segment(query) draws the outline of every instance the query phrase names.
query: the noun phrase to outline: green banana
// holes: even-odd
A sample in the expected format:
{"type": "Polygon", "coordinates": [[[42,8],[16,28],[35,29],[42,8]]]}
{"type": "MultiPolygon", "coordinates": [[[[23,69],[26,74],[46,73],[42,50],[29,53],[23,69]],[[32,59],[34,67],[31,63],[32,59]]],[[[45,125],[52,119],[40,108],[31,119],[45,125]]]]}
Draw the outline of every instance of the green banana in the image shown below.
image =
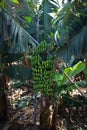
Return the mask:
{"type": "Polygon", "coordinates": [[[41,42],[40,44],[36,49],[33,55],[32,56],[31,61],[32,67],[32,71],[34,83],[34,87],[37,92],[40,91],[46,93],[44,94],[49,94],[53,93],[52,85],[53,81],[53,73],[52,75],[53,71],[53,57],[50,55],[46,55],[44,58],[44,56],[51,47],[50,44],[47,44],[46,41],[41,42]]]}

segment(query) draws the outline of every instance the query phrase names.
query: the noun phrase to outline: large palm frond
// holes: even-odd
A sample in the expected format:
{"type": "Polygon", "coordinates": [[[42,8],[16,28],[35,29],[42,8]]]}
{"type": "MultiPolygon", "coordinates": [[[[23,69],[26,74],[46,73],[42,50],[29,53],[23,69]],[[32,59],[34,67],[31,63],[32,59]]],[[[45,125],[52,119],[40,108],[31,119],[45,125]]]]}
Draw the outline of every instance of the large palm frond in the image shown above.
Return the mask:
{"type": "Polygon", "coordinates": [[[62,57],[67,60],[70,59],[71,55],[82,56],[80,55],[84,55],[86,54],[87,44],[86,46],[87,42],[86,34],[87,30],[87,3],[85,2],[82,3],[82,2],[78,0],[73,0],[75,1],[69,2],[68,3],[63,5],[58,11],[57,14],[58,12],[58,14],[55,20],[56,21],[55,23],[56,27],[55,40],[58,47],[57,55],[62,57]]]}
{"type": "Polygon", "coordinates": [[[5,12],[3,12],[2,15],[2,17],[0,21],[1,23],[1,28],[0,30],[2,30],[1,34],[3,35],[3,39],[6,44],[8,47],[8,52],[11,53],[21,53],[25,52],[24,53],[29,51],[29,46],[31,46],[35,48],[38,43],[25,29],[21,26],[19,22],[17,22],[15,17],[13,17],[5,12]]]}

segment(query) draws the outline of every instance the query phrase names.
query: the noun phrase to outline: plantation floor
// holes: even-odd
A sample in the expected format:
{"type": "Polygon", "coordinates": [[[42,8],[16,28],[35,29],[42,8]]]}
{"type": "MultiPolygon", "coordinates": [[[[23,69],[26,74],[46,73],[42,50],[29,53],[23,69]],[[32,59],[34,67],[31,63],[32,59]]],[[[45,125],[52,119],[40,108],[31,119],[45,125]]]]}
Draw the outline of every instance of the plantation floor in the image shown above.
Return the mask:
{"type": "MultiPolygon", "coordinates": [[[[11,89],[7,90],[8,105],[8,121],[7,121],[2,124],[1,125],[0,130],[33,130],[34,126],[33,125],[34,120],[33,122],[34,116],[33,118],[34,113],[33,96],[33,90],[31,86],[22,86],[19,88],[11,89]]],[[[85,103],[84,107],[82,106],[81,106],[77,108],[70,106],[64,101],[59,107],[58,112],[57,119],[57,130],[87,130],[87,106],[85,103]]],[[[38,104],[37,115],[37,130],[38,130],[39,122],[39,106],[38,104]]],[[[78,98],[78,100],[81,100],[82,97],[81,97],[78,92],[77,95],[76,94],[75,99],[78,98]]],[[[39,96],[38,99],[39,101],[39,96]]]]}

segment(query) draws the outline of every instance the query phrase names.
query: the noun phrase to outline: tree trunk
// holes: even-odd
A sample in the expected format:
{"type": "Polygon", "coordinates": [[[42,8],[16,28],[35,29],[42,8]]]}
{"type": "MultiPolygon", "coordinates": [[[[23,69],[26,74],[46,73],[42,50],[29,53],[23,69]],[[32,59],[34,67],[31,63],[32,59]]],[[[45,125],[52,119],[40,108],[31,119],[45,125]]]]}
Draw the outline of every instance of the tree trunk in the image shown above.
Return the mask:
{"type": "Polygon", "coordinates": [[[7,103],[6,96],[4,88],[3,82],[0,76],[0,123],[4,122],[7,118],[7,103]]]}
{"type": "Polygon", "coordinates": [[[8,88],[7,79],[5,75],[3,73],[2,77],[3,83],[3,89],[8,90],[8,88]]]}
{"type": "Polygon", "coordinates": [[[57,118],[57,114],[58,108],[56,107],[55,106],[52,118],[52,125],[51,130],[56,130],[57,118]]]}
{"type": "Polygon", "coordinates": [[[27,57],[26,56],[25,54],[24,60],[24,64],[27,68],[31,68],[31,63],[27,57]]]}
{"type": "Polygon", "coordinates": [[[56,109],[54,111],[53,109],[53,105],[52,101],[49,96],[46,96],[45,98],[41,100],[40,113],[40,130],[56,130],[56,112],[57,114],[56,109]]]}

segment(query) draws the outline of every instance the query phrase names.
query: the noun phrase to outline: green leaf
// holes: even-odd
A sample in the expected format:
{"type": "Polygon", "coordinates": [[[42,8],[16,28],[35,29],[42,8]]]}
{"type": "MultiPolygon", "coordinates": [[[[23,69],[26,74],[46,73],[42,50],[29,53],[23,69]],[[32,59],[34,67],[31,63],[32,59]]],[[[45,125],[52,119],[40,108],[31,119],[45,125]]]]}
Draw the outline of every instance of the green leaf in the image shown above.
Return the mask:
{"type": "Polygon", "coordinates": [[[85,77],[87,81],[87,67],[84,71],[85,77]]]}
{"type": "Polygon", "coordinates": [[[48,1],[44,1],[43,12],[44,18],[43,16],[44,20],[43,23],[44,21],[44,33],[47,34],[50,32],[51,26],[50,27],[51,22],[51,18],[48,14],[50,11],[50,5],[48,1]]]}
{"type": "MultiPolygon", "coordinates": [[[[67,74],[71,77],[72,70],[71,66],[70,68],[67,68],[63,71],[67,74]]],[[[61,84],[63,84],[67,81],[67,77],[64,75],[61,81],[61,84]]]]}
{"type": "Polygon", "coordinates": [[[49,0],[51,4],[55,5],[54,6],[59,8],[59,4],[58,0],[49,0]]]}
{"type": "MultiPolygon", "coordinates": [[[[68,68],[67,68],[63,71],[70,77],[72,77],[78,74],[82,71],[85,70],[85,63],[84,63],[80,61],[77,63],[77,64],[72,67],[68,68]]],[[[65,84],[63,83],[67,82],[67,80],[68,80],[66,76],[64,74],[62,81],[61,79],[61,84],[65,84]]]]}
{"type": "Polygon", "coordinates": [[[85,69],[85,63],[84,63],[80,61],[75,65],[73,66],[71,76],[75,76],[76,75],[85,69]]]}
{"type": "Polygon", "coordinates": [[[19,4],[19,1],[17,0],[11,0],[13,3],[18,4],[19,4]]]}
{"type": "MultiPolygon", "coordinates": [[[[57,17],[54,17],[54,24],[56,25],[55,28],[56,29],[55,38],[56,43],[61,50],[64,49],[68,49],[70,53],[70,54],[69,56],[68,51],[66,52],[63,51],[63,53],[59,55],[65,60],[66,60],[68,56],[69,58],[70,59],[72,55],[78,56],[85,55],[86,57],[87,47],[87,35],[86,37],[87,31],[87,25],[86,27],[87,19],[87,7],[83,6],[83,2],[79,0],[75,1],[69,2],[66,3],[68,4],[64,4],[61,8],[60,7],[57,13],[57,17]]],[[[60,51],[59,51],[58,54],[62,52],[60,51]]]]}
{"type": "Polygon", "coordinates": [[[68,95],[63,95],[62,97],[64,102],[65,102],[69,105],[73,107],[82,107],[84,105],[84,101],[79,100],[75,98],[75,99],[72,97],[68,95]]]}
{"type": "Polygon", "coordinates": [[[0,7],[3,8],[4,8],[4,2],[6,1],[2,0],[0,2],[0,7]]]}
{"type": "MultiPolygon", "coordinates": [[[[24,53],[28,52],[34,48],[36,48],[36,45],[39,44],[28,32],[29,31],[25,31],[27,30],[20,24],[19,23],[16,17],[15,19],[11,14],[10,16],[9,10],[8,12],[5,12],[3,17],[4,17],[6,25],[2,25],[5,26],[4,30],[6,34],[6,38],[9,37],[11,41],[12,44],[9,44],[10,40],[9,42],[6,42],[6,44],[7,48],[5,48],[8,53],[24,53]],[[7,22],[9,25],[10,23],[9,30],[8,27],[7,22]]],[[[2,40],[1,44],[3,42],[2,40]]]]}
{"type": "Polygon", "coordinates": [[[6,68],[4,72],[5,74],[6,75],[11,78],[14,79],[19,80],[17,79],[22,80],[28,80],[32,78],[32,72],[31,68],[27,68],[23,66],[19,65],[21,66],[13,65],[15,66],[10,66],[7,68],[6,68]]]}
{"type": "Polygon", "coordinates": [[[5,46],[3,40],[3,39],[0,35],[0,53],[4,51],[5,46]]]}
{"type": "Polygon", "coordinates": [[[67,85],[65,83],[64,85],[62,84],[61,86],[57,86],[56,88],[56,92],[59,94],[61,94],[67,90],[67,85]]]}
{"type": "Polygon", "coordinates": [[[82,88],[87,88],[87,80],[81,80],[83,81],[79,81],[78,80],[77,85],[82,88]]]}
{"type": "Polygon", "coordinates": [[[27,16],[22,17],[29,23],[32,21],[31,17],[27,16]]]}
{"type": "Polygon", "coordinates": [[[63,74],[58,72],[58,74],[57,72],[54,76],[54,79],[57,83],[59,86],[63,77],[63,74]]]}
{"type": "Polygon", "coordinates": [[[4,63],[11,63],[19,60],[23,55],[24,54],[11,54],[4,56],[1,60],[2,65],[4,63]]]}

